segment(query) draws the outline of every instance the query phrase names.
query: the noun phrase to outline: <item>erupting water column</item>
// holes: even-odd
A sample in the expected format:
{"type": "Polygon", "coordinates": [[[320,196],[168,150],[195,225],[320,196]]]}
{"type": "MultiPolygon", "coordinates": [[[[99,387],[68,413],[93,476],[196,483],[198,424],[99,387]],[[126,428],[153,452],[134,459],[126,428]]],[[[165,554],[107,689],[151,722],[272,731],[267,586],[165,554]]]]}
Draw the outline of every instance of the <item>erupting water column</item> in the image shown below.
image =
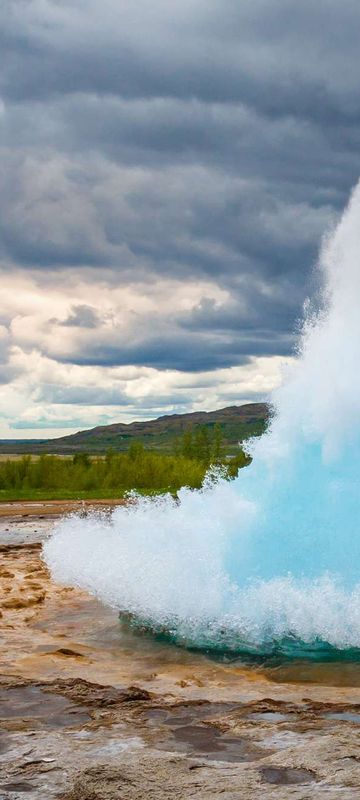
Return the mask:
{"type": "Polygon", "coordinates": [[[327,646],[341,649],[360,647],[360,190],[358,186],[336,230],[324,243],[319,263],[324,286],[321,311],[305,319],[298,357],[288,371],[281,386],[271,398],[275,413],[266,435],[250,444],[253,461],[232,484],[221,480],[214,486],[210,484],[200,492],[181,490],[179,506],[169,497],[152,500],[140,498],[135,506],[115,510],[110,523],[100,517],[72,518],[60,522],[45,547],[45,558],[56,579],[88,589],[105,602],[132,615],[155,630],[167,630],[177,642],[233,650],[298,652],[306,644],[310,653],[327,646]]]}

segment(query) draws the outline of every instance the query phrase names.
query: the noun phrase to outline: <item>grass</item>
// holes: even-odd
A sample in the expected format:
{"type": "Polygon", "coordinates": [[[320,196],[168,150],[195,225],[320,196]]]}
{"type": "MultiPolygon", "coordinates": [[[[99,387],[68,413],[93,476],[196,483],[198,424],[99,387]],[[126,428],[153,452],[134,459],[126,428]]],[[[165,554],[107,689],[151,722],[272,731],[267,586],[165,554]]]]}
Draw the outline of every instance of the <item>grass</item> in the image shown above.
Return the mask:
{"type": "MultiPolygon", "coordinates": [[[[88,491],[84,490],[70,490],[64,489],[56,490],[34,489],[28,489],[0,490],[0,503],[28,501],[47,501],[58,500],[62,501],[95,500],[114,500],[123,499],[129,492],[128,488],[119,489],[115,490],[109,490],[105,489],[101,491],[92,490],[88,491]]],[[[176,495],[176,490],[173,486],[160,489],[154,490],[151,489],[147,490],[141,489],[135,490],[140,494],[147,496],[151,496],[160,495],[169,492],[176,495]]]]}
{"type": "MultiPolygon", "coordinates": [[[[18,452],[20,453],[0,453],[0,462],[13,461],[19,461],[24,457],[24,453],[18,452]]],[[[71,459],[73,456],[70,454],[60,454],[55,457],[63,459],[71,459]]],[[[41,454],[36,454],[31,454],[32,461],[37,461],[41,458],[41,454]]],[[[100,458],[105,458],[105,455],[99,454],[96,458],[100,458]]],[[[90,456],[90,458],[94,458],[96,456],[90,456]]]]}

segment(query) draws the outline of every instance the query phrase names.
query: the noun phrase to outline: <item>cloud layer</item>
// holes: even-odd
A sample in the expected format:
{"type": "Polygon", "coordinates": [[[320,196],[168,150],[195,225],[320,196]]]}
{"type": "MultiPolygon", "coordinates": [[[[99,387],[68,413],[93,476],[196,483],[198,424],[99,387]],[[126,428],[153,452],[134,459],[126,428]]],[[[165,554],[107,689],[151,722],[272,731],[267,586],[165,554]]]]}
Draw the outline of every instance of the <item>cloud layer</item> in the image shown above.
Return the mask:
{"type": "Polygon", "coordinates": [[[0,10],[0,46],[3,60],[0,75],[0,246],[2,299],[0,309],[0,436],[42,435],[104,422],[223,405],[264,396],[278,379],[280,366],[292,352],[296,324],[306,295],[316,290],[313,268],[320,239],[333,223],[358,177],[358,150],[360,135],[360,93],[357,76],[360,9],[355,0],[293,3],[289,0],[215,0],[209,4],[201,0],[137,0],[4,0],[0,10]]]}

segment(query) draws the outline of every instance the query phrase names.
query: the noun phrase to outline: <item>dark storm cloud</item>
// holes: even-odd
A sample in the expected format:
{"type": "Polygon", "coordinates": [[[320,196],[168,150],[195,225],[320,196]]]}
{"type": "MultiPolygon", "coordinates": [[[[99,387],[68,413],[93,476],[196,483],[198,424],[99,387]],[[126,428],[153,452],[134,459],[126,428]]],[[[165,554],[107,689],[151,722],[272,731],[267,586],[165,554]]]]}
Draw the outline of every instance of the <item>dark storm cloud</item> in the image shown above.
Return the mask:
{"type": "Polygon", "coordinates": [[[199,305],[182,317],[179,321],[180,326],[193,332],[232,332],[239,335],[243,332],[249,334],[258,332],[270,339],[286,335],[289,349],[292,343],[292,338],[289,334],[298,305],[294,297],[287,302],[285,292],[277,298],[275,293],[269,297],[261,297],[259,292],[251,296],[251,292],[247,291],[242,299],[219,307],[212,298],[203,298],[199,305]]]}
{"type": "Polygon", "coordinates": [[[3,3],[1,14],[1,49],[6,57],[2,77],[2,90],[5,97],[27,100],[67,92],[89,92],[116,94],[125,97],[197,97],[208,102],[244,102],[248,105],[259,105],[275,115],[289,113],[297,116],[336,117],[340,114],[356,119],[358,92],[356,73],[351,70],[351,59],[357,59],[360,10],[356,0],[323,0],[315,5],[307,0],[297,6],[290,0],[242,0],[216,0],[212,3],[157,0],[153,3],[103,0],[100,8],[98,1],[65,3],[12,0],[3,3]]]}
{"type": "MultiPolygon", "coordinates": [[[[228,335],[216,336],[211,330],[205,337],[198,332],[188,333],[177,331],[166,336],[149,336],[133,344],[112,343],[108,342],[98,343],[94,340],[87,343],[86,348],[72,350],[71,354],[56,353],[57,360],[63,363],[71,363],[83,366],[92,366],[99,365],[109,367],[118,366],[139,365],[164,370],[176,370],[190,372],[198,372],[224,368],[248,363],[250,355],[264,356],[269,355],[289,355],[292,338],[286,333],[272,333],[269,337],[269,332],[262,329],[242,334],[240,338],[228,335]]],[[[46,353],[50,356],[54,356],[50,347],[46,353]]]]}
{"type": "MultiPolygon", "coordinates": [[[[136,364],[193,371],[241,363],[252,355],[287,354],[292,348],[292,331],[309,288],[320,237],[329,227],[358,176],[358,149],[360,145],[360,91],[358,77],[358,32],[360,28],[360,5],[354,0],[305,0],[299,5],[290,0],[212,0],[156,0],[152,2],[123,0],[5,1],[0,8],[0,78],[2,141],[0,176],[0,254],[8,264],[32,270],[77,272],[89,267],[94,280],[153,280],[154,275],[181,279],[210,280],[231,292],[232,301],[222,308],[206,300],[174,322],[174,333],[166,339],[157,334],[123,347],[91,342],[84,352],[73,352],[74,364],[136,364]]],[[[72,312],[63,325],[96,329],[98,317],[84,306],[72,312]]]]}

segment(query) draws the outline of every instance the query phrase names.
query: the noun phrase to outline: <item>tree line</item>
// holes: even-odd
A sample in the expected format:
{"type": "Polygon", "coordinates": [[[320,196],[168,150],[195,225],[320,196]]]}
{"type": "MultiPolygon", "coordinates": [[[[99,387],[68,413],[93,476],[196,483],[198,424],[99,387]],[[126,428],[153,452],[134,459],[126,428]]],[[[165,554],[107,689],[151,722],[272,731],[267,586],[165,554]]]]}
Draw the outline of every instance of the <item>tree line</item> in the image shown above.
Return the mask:
{"type": "Polygon", "coordinates": [[[236,476],[239,468],[247,464],[249,459],[240,448],[237,456],[228,461],[224,458],[220,425],[211,432],[204,428],[186,430],[175,445],[173,454],[165,454],[145,449],[140,441],[135,440],[124,454],[108,451],[105,457],[92,456],[84,452],[76,453],[72,458],[53,455],[42,455],[38,458],[27,455],[20,458],[0,461],[0,496],[38,497],[43,493],[45,498],[51,495],[65,497],[119,497],[134,489],[144,493],[169,491],[175,494],[183,485],[196,489],[200,488],[210,465],[223,465],[224,475],[230,479],[236,476]]]}

